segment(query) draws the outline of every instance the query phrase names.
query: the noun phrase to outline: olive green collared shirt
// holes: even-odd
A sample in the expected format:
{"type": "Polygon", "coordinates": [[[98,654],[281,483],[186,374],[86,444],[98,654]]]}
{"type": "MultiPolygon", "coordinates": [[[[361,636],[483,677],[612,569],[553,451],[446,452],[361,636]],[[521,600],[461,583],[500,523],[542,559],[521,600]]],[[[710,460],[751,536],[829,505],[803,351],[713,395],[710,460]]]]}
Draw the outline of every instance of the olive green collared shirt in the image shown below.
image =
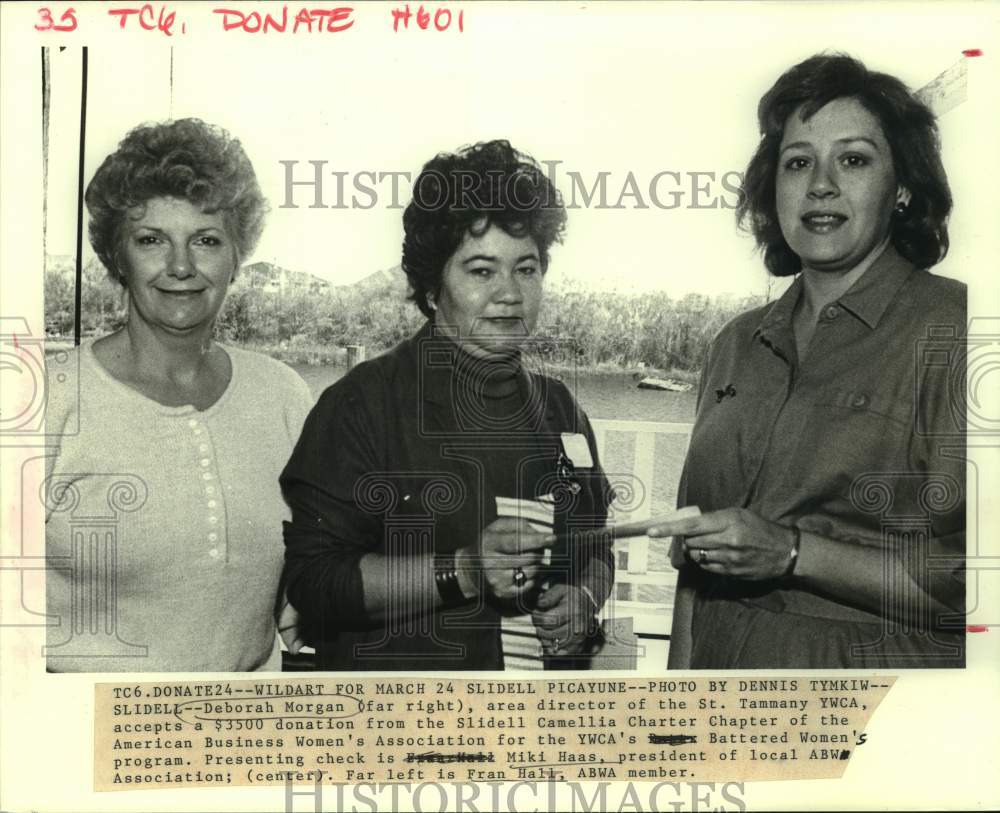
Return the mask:
{"type": "MultiPolygon", "coordinates": [[[[965,495],[964,384],[964,337],[966,326],[966,286],[915,268],[890,247],[848,291],[822,310],[804,362],[798,358],[791,319],[804,285],[799,277],[777,301],[733,319],[714,340],[702,375],[697,413],[680,490],[679,505],[698,505],[703,512],[743,506],[772,521],[823,536],[893,551],[897,563],[886,568],[901,566],[925,590],[959,615],[964,611],[965,495]]],[[[699,573],[698,597],[843,622],[882,623],[882,617],[846,603],[779,582],[749,582],[699,573]]],[[[930,626],[940,628],[942,619],[920,619],[914,625],[920,635],[930,626]]],[[[955,632],[965,623],[952,618],[943,625],[955,632]]]]}

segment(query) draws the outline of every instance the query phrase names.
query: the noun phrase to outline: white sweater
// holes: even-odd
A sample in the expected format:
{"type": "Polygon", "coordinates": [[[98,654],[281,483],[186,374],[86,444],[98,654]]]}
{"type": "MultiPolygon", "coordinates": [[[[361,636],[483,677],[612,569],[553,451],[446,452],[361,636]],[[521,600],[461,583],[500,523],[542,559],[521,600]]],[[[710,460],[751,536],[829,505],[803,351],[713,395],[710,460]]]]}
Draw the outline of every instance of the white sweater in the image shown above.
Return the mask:
{"type": "MultiPolygon", "coordinates": [[[[78,387],[70,379],[53,388],[46,410],[46,432],[58,436],[58,447],[48,463],[45,488],[48,614],[55,617],[47,637],[47,665],[53,671],[225,671],[280,670],[280,655],[272,612],[283,560],[282,521],[289,516],[278,487],[278,475],[288,459],[313,399],[305,382],[287,366],[261,355],[226,346],[232,365],[232,379],[220,399],[208,409],[163,406],[116,380],[99,364],[89,342],[80,347],[78,387]]],[[[78,368],[73,362],[59,370],[78,368]]]]}

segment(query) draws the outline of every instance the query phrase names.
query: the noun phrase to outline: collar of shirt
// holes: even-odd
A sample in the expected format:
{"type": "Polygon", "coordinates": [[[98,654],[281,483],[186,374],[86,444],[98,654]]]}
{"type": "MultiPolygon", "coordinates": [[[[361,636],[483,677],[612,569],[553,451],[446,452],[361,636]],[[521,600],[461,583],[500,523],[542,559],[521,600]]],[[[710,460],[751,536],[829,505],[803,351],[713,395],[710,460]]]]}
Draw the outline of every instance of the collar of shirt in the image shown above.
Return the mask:
{"type": "MultiPolygon", "coordinates": [[[[833,304],[838,304],[871,329],[875,329],[888,307],[895,299],[900,289],[914,269],[912,264],[898,254],[890,243],[872,266],[833,304]]],[[[766,310],[753,334],[755,340],[759,338],[779,351],[787,347],[794,347],[792,328],[792,316],[803,290],[803,278],[799,275],[785,293],[766,310]]]]}
{"type": "MultiPolygon", "coordinates": [[[[438,405],[451,405],[455,394],[453,384],[456,379],[468,383],[478,377],[467,369],[464,375],[458,376],[456,368],[461,359],[455,355],[464,353],[447,333],[438,328],[429,320],[408,342],[414,370],[418,372],[420,397],[426,402],[438,405]]],[[[530,381],[526,371],[517,363],[516,376],[522,394],[528,392],[530,381]]]]}
{"type": "MultiPolygon", "coordinates": [[[[416,379],[418,398],[427,405],[425,416],[438,433],[467,435],[471,430],[461,419],[459,412],[469,406],[456,403],[456,382],[462,379],[456,375],[456,352],[461,352],[451,338],[429,321],[405,343],[409,358],[404,363],[416,379]]],[[[577,425],[572,399],[561,395],[565,390],[543,376],[532,375],[519,364],[517,370],[517,385],[522,403],[535,405],[539,411],[540,424],[528,434],[552,434],[577,425]]]]}

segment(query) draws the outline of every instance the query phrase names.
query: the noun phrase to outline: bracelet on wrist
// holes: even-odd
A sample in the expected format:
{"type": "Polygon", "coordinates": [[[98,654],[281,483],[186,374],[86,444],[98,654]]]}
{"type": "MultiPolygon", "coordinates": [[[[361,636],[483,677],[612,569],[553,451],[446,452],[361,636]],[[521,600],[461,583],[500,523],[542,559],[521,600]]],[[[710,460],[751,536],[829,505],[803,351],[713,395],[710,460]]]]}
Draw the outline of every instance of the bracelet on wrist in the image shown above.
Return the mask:
{"type": "Polygon", "coordinates": [[[441,553],[436,553],[434,557],[434,577],[437,590],[445,605],[446,606],[455,606],[465,602],[465,598],[458,580],[455,551],[441,553]]]}
{"type": "Polygon", "coordinates": [[[783,576],[784,579],[789,579],[793,576],[800,550],[801,542],[801,531],[797,526],[792,526],[791,529],[793,533],[793,544],[789,554],[789,561],[783,576]]]}

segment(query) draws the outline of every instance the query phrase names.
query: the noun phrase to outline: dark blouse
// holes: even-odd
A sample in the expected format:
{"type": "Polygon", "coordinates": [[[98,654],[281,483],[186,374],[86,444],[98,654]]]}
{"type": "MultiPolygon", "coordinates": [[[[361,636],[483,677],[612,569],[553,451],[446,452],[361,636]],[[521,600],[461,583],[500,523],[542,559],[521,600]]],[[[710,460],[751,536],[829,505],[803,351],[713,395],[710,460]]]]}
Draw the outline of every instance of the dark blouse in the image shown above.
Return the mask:
{"type": "Polygon", "coordinates": [[[966,290],[964,284],[915,269],[890,247],[850,289],[822,312],[804,362],[797,355],[791,317],[803,287],[799,278],[778,301],[735,318],[715,339],[703,372],[696,421],[682,479],[680,505],[698,505],[703,512],[741,505],[778,524],[896,554],[885,558],[885,616],[789,584],[714,577],[685,564],[698,585],[693,624],[692,668],[757,668],[899,666],[961,666],[964,661],[965,458],[963,385],[966,290]],[[947,618],[932,617],[930,610],[904,613],[908,577],[955,612],[947,618]]]}
{"type": "MultiPolygon", "coordinates": [[[[397,607],[396,620],[376,621],[366,616],[359,561],[369,551],[395,557],[401,568],[412,553],[452,551],[469,544],[497,517],[496,496],[532,499],[551,493],[559,495],[556,529],[603,526],[611,494],[598,461],[596,445],[589,423],[561,382],[524,372],[519,364],[490,367],[465,355],[450,338],[434,335],[431,325],[390,352],[358,366],[324,392],[310,415],[280,483],[293,515],[285,527],[287,589],[290,600],[304,616],[307,633],[315,640],[319,668],[380,670],[503,669],[500,635],[500,613],[515,610],[481,598],[461,607],[430,612],[397,607]],[[583,433],[596,465],[567,473],[559,464],[562,432],[583,433]]],[[[613,561],[608,546],[580,547],[561,557],[554,553],[553,566],[572,579],[597,560],[613,572],[613,561]]]]}

